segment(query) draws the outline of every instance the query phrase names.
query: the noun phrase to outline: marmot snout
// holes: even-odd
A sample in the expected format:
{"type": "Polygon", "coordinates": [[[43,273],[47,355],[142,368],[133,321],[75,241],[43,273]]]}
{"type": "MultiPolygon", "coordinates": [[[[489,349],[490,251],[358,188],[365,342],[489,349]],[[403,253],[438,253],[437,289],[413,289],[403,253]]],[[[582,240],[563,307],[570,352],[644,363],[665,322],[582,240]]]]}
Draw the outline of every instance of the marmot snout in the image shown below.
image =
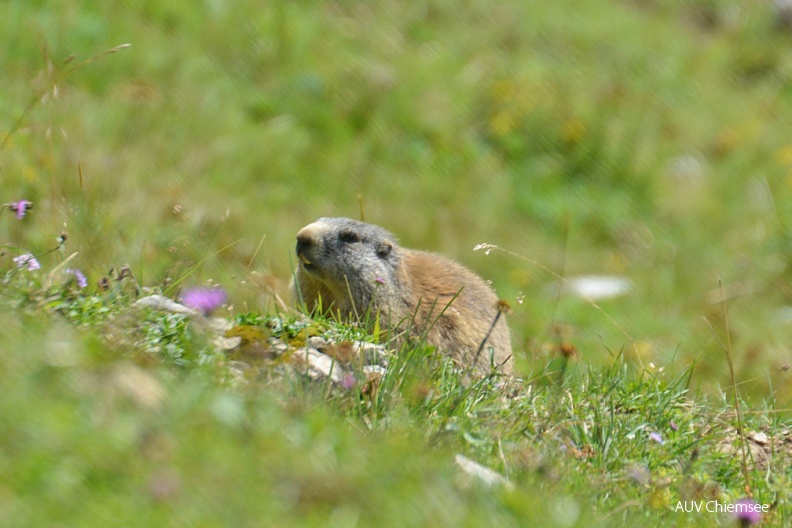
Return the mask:
{"type": "MultiPolygon", "coordinates": [[[[400,247],[391,233],[378,226],[345,218],[322,218],[298,231],[296,251],[299,262],[293,286],[295,301],[304,304],[310,310],[332,311],[346,320],[363,320],[367,314],[380,314],[380,320],[388,323],[396,334],[405,329],[414,337],[422,335],[428,327],[427,343],[447,353],[463,366],[471,366],[481,344],[498,316],[497,297],[490,287],[476,274],[454,261],[436,254],[400,247]]],[[[510,374],[512,369],[510,337],[505,319],[501,316],[489,336],[475,366],[476,370],[483,373],[495,365],[503,373],[510,374]]]]}

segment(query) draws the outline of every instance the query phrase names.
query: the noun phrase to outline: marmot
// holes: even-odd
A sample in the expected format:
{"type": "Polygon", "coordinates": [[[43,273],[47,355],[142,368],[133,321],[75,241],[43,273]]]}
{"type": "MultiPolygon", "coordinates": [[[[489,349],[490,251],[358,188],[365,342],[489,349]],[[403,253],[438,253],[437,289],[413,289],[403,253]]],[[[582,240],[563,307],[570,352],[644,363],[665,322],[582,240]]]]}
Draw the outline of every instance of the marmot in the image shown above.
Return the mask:
{"type": "Polygon", "coordinates": [[[480,277],[457,262],[436,254],[400,247],[391,233],[378,226],[345,218],[321,218],[298,231],[296,250],[299,261],[292,287],[295,301],[312,311],[320,308],[338,314],[345,320],[374,320],[375,315],[396,335],[409,332],[411,338],[425,337],[427,344],[447,353],[463,367],[470,367],[478,359],[474,369],[480,373],[489,373],[494,365],[504,374],[511,374],[513,361],[508,327],[502,313],[493,327],[499,312],[498,299],[493,291],[480,277]],[[479,353],[480,346],[486,338],[486,343],[479,353]]]}

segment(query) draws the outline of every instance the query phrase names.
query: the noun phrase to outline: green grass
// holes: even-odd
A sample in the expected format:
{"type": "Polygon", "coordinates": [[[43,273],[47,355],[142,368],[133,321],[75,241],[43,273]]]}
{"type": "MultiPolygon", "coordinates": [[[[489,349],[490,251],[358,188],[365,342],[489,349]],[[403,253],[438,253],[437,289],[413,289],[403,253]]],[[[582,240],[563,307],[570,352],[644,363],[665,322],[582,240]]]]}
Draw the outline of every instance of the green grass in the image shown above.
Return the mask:
{"type": "MultiPolygon", "coordinates": [[[[479,0],[404,2],[120,2],[11,0],[0,9],[0,204],[26,199],[36,204],[24,220],[0,209],[0,317],[2,409],[0,515],[15,525],[257,525],[270,518],[297,525],[525,525],[713,524],[717,518],[670,513],[670,504],[699,497],[739,498],[748,480],[757,501],[776,504],[769,524],[789,523],[788,442],[792,379],[789,373],[792,194],[792,93],[788,85],[791,35],[776,27],[771,4],[744,0],[533,2],[479,0]],[[373,397],[281,376],[277,366],[255,365],[253,380],[239,384],[228,357],[213,348],[205,332],[183,316],[130,309],[133,300],[154,290],[176,297],[183,286],[220,283],[230,294],[226,318],[255,326],[274,319],[292,273],[294,233],[319,216],[364,217],[397,233],[404,245],[451,255],[486,277],[514,308],[509,317],[521,381],[516,387],[466,386],[462,376],[421,349],[406,351],[373,397]],[[745,475],[741,458],[716,448],[724,438],[735,444],[728,339],[747,431],[767,431],[779,456],[745,475]],[[634,288],[625,297],[592,303],[557,292],[563,276],[610,273],[631,278],[634,288]],[[493,490],[466,483],[452,461],[459,452],[508,476],[515,488],[493,490]],[[41,271],[17,270],[11,259],[27,251],[39,256],[41,271]],[[64,268],[86,273],[89,287],[81,290],[64,268]],[[560,344],[580,357],[567,365],[558,354],[560,344]],[[504,250],[473,252],[484,241],[504,250]],[[155,394],[136,394],[131,378],[155,394]]],[[[323,322],[316,328],[349,338],[360,331],[323,322]]],[[[268,332],[300,332],[289,315],[268,332]]]]}
{"type": "MultiPolygon", "coordinates": [[[[733,500],[746,495],[742,459],[723,447],[739,448],[729,398],[704,400],[689,393],[692,369],[673,379],[633,371],[619,355],[608,368],[568,366],[565,376],[551,363],[524,381],[505,383],[486,379],[470,384],[447,362],[419,348],[392,359],[387,373],[374,394],[362,382],[350,391],[280,373],[274,364],[259,362],[243,381],[233,375],[223,353],[209,348],[200,325],[146,311],[132,315],[123,301],[115,300],[112,312],[87,331],[58,315],[24,312],[4,315],[3,326],[9,353],[3,354],[2,449],[4,516],[17,526],[68,525],[258,525],[266,518],[288,525],[508,525],[543,524],[567,526],[636,524],[710,525],[720,517],[673,513],[677,501],[733,500]],[[498,471],[511,481],[512,487],[488,488],[462,475],[452,461],[459,452],[498,471]]],[[[773,408],[746,413],[746,431],[765,431],[775,445],[772,459],[750,459],[747,480],[757,502],[775,505],[768,522],[781,526],[789,522],[789,437],[773,408]]],[[[285,340],[294,321],[278,320],[264,323],[285,340]]]]}

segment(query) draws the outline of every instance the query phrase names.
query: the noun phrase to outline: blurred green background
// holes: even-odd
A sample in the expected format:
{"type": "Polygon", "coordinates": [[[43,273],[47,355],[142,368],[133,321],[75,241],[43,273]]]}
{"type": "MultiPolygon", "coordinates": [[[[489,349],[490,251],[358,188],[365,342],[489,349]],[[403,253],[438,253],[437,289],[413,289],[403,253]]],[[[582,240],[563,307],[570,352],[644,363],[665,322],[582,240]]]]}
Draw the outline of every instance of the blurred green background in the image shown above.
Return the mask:
{"type": "MultiPolygon", "coordinates": [[[[722,280],[738,376],[747,393],[789,404],[792,384],[786,371],[792,340],[790,270],[792,206],[792,34],[781,25],[772,3],[749,0],[646,0],[536,1],[448,0],[355,2],[218,0],[52,1],[10,0],[0,6],[0,126],[5,134],[0,159],[0,201],[33,200],[35,211],[19,223],[7,210],[0,220],[0,240],[37,254],[54,246],[57,234],[68,233],[67,247],[94,285],[110,268],[128,264],[143,285],[165,285],[199,264],[183,284],[220,283],[229,290],[234,311],[273,311],[271,287],[282,294],[292,271],[294,233],[319,216],[364,217],[393,231],[405,246],[433,250],[457,259],[488,278],[514,309],[510,322],[523,372],[545,362],[549,343],[560,337],[576,345],[585,363],[606,363],[621,352],[648,368],[675,371],[696,362],[692,384],[708,393],[729,382],[723,347],[726,334],[718,282],[722,280]],[[559,279],[542,267],[564,276],[603,274],[628,278],[633,286],[628,295],[598,302],[607,317],[582,298],[559,294],[559,279]],[[524,257],[472,249],[484,241],[524,257]],[[70,69],[124,42],[132,46],[70,69]]],[[[41,259],[50,268],[60,257],[56,252],[41,259]]],[[[9,252],[0,263],[11,268],[9,252]]]]}

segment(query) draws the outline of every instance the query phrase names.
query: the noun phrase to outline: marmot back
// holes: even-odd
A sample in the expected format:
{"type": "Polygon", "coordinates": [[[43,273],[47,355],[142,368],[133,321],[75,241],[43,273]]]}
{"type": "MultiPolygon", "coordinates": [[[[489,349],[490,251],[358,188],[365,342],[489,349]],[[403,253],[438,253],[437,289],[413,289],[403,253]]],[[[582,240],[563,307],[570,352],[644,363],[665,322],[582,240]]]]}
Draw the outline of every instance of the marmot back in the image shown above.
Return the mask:
{"type": "MultiPolygon", "coordinates": [[[[360,320],[368,313],[381,313],[380,320],[393,325],[391,329],[397,332],[408,328],[413,337],[421,335],[430,326],[425,342],[449,354],[463,367],[471,366],[481,345],[498,315],[498,297],[481,278],[457,262],[436,254],[399,247],[392,233],[378,226],[345,218],[322,218],[298,231],[296,251],[299,261],[293,285],[294,301],[304,304],[310,310],[332,311],[346,320],[360,320]]],[[[481,373],[488,373],[494,363],[505,375],[512,372],[511,345],[506,319],[501,316],[492,331],[474,368],[481,373]]]]}

